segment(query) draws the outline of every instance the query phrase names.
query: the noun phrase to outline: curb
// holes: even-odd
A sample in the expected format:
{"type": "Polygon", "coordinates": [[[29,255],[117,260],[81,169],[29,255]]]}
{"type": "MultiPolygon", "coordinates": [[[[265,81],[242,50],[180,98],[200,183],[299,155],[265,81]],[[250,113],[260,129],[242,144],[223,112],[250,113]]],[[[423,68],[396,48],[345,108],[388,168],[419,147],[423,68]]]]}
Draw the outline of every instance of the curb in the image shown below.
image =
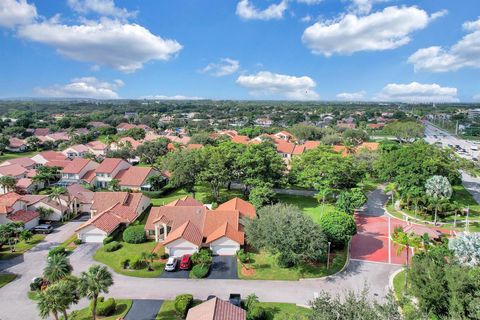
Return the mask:
{"type": "Polygon", "coordinates": [[[394,273],[389,276],[389,286],[392,291],[394,291],[394,287],[393,280],[395,277],[396,276],[401,272],[405,270],[405,268],[404,267],[394,272],[394,273]]]}

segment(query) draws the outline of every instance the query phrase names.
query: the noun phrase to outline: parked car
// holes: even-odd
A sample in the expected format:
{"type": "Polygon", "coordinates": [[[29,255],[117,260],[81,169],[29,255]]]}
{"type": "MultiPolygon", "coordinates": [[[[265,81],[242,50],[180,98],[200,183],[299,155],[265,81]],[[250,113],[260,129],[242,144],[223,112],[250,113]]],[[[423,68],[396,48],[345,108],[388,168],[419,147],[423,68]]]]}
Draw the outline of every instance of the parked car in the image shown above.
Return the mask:
{"type": "Polygon", "coordinates": [[[169,257],[165,266],[165,271],[175,271],[177,267],[178,261],[179,260],[175,257],[169,257]]]}
{"type": "Polygon", "coordinates": [[[36,226],[32,230],[36,233],[44,234],[48,234],[52,232],[53,232],[53,227],[50,225],[44,224],[36,226]]]}
{"type": "Polygon", "coordinates": [[[190,254],[187,254],[183,255],[182,259],[181,259],[179,268],[182,270],[189,270],[191,266],[191,256],[190,254]]]}
{"type": "Polygon", "coordinates": [[[241,307],[241,295],[239,294],[230,294],[229,298],[229,302],[234,305],[238,307],[241,307]]]}

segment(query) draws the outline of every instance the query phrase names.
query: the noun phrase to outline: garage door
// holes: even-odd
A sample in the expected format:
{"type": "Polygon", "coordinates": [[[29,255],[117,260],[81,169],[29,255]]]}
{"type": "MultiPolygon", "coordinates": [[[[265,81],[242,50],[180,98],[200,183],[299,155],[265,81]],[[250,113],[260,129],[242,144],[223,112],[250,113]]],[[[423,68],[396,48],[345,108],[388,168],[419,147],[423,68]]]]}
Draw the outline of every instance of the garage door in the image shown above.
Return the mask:
{"type": "Polygon", "coordinates": [[[173,247],[169,249],[170,255],[170,256],[181,257],[186,254],[192,254],[196,252],[197,251],[195,248],[183,247],[173,247]]]}
{"type": "Polygon", "coordinates": [[[82,241],[88,243],[100,243],[104,241],[105,235],[102,234],[86,233],[82,235],[82,241]]]}
{"type": "Polygon", "coordinates": [[[238,246],[219,245],[216,245],[211,247],[212,251],[213,254],[220,255],[235,255],[239,248],[238,246]]]}

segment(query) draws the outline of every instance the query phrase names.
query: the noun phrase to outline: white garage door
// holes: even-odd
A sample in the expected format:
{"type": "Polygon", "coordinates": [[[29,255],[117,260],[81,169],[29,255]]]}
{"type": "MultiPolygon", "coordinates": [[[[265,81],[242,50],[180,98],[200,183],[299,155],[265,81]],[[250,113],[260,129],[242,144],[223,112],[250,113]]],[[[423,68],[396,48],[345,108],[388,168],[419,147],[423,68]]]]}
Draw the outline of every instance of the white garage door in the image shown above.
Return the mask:
{"type": "Polygon", "coordinates": [[[100,243],[104,241],[105,235],[101,234],[89,233],[84,233],[86,234],[82,234],[82,241],[88,243],[100,243]]]}
{"type": "Polygon", "coordinates": [[[181,257],[186,254],[192,254],[196,252],[196,250],[195,248],[183,247],[173,247],[169,249],[170,254],[169,254],[170,256],[181,257]]]}
{"type": "Polygon", "coordinates": [[[213,245],[215,246],[211,246],[212,253],[218,255],[235,255],[239,248],[238,246],[226,245],[213,245]]]}

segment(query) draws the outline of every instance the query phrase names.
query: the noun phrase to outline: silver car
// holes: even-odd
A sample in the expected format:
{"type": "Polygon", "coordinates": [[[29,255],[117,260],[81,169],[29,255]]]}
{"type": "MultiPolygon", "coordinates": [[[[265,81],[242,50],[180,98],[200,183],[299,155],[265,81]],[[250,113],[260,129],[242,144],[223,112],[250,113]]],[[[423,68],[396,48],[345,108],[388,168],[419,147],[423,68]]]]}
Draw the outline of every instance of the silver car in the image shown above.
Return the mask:
{"type": "Polygon", "coordinates": [[[175,271],[177,267],[178,262],[178,258],[174,257],[169,257],[165,266],[165,271],[175,271]]]}

